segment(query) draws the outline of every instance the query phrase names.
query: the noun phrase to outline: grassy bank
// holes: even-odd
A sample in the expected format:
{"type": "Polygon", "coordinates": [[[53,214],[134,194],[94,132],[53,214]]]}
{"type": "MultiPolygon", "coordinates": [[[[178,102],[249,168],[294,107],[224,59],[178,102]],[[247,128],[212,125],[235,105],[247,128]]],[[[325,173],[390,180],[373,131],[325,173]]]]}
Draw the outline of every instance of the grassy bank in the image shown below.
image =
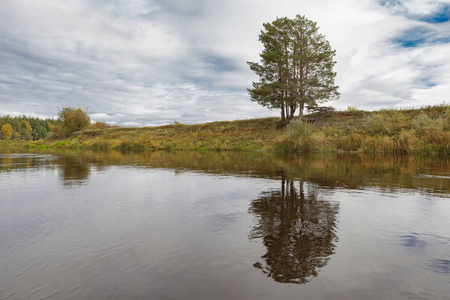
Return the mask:
{"type": "Polygon", "coordinates": [[[62,138],[50,137],[43,141],[30,143],[25,146],[32,147],[98,149],[107,149],[139,151],[164,150],[265,150],[271,148],[274,140],[282,133],[276,129],[279,118],[265,118],[261,119],[243,120],[228,122],[215,122],[202,124],[186,125],[178,123],[164,126],[139,128],[123,128],[91,129],[75,133],[71,136],[62,138]]]}
{"type": "Polygon", "coordinates": [[[339,151],[405,153],[431,153],[450,154],[450,105],[440,105],[418,109],[398,110],[394,109],[371,112],[361,111],[351,108],[347,111],[336,112],[331,115],[312,114],[307,116],[308,122],[301,122],[295,119],[284,128],[279,128],[280,118],[269,118],[187,125],[178,123],[164,126],[140,128],[114,128],[85,130],[66,137],[50,137],[42,141],[26,143],[24,147],[41,148],[111,149],[136,151],[167,150],[256,150],[299,152],[326,152],[339,151]]]}
{"type": "Polygon", "coordinates": [[[450,105],[440,105],[417,109],[402,110],[393,109],[371,112],[359,111],[355,109],[337,113],[313,124],[295,121],[287,126],[286,133],[275,142],[275,148],[283,151],[298,152],[339,150],[372,153],[378,152],[389,153],[431,153],[450,154],[450,105]]]}

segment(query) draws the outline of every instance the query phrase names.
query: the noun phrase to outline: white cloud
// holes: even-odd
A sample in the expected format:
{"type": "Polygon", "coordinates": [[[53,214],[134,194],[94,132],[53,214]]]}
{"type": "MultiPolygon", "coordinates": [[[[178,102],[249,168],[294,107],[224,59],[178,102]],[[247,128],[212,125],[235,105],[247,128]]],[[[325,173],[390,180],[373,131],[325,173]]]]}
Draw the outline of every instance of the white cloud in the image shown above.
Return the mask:
{"type": "Polygon", "coordinates": [[[113,122],[126,126],[168,124],[176,120],[183,123],[193,123],[279,115],[277,111],[270,111],[250,101],[246,90],[256,78],[246,65],[246,61],[257,61],[262,48],[257,38],[264,22],[271,22],[278,16],[294,17],[298,13],[315,21],[337,51],[337,82],[341,88],[341,100],[329,104],[342,108],[352,105],[368,109],[390,106],[442,103],[448,92],[450,64],[448,60],[449,28],[448,23],[430,24],[418,18],[433,14],[445,1],[306,0],[266,0],[262,1],[242,0],[217,1],[195,0],[116,0],[110,1],[76,0],[59,1],[3,0],[0,7],[0,113],[14,111],[21,114],[51,116],[64,106],[88,108],[93,120],[113,122]],[[398,41],[404,32],[422,26],[432,35],[432,39],[414,47],[402,47],[398,41]]]}
{"type": "Polygon", "coordinates": [[[126,122],[122,124],[125,126],[129,126],[133,127],[139,126],[143,125],[137,122],[126,122]]]}

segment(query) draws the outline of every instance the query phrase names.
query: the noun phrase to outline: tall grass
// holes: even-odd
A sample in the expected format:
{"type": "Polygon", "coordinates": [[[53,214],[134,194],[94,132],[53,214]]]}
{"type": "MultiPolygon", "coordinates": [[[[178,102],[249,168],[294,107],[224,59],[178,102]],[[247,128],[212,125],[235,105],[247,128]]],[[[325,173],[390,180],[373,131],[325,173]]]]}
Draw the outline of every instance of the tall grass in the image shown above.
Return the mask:
{"type": "Polygon", "coordinates": [[[397,109],[386,109],[374,112],[365,112],[349,115],[347,111],[336,114],[322,125],[314,125],[302,123],[296,120],[290,123],[286,128],[286,132],[277,142],[277,148],[286,151],[306,151],[310,152],[319,151],[383,152],[388,153],[413,153],[417,152],[426,153],[434,152],[446,155],[450,154],[450,106],[440,105],[414,109],[403,110],[397,109]]]}

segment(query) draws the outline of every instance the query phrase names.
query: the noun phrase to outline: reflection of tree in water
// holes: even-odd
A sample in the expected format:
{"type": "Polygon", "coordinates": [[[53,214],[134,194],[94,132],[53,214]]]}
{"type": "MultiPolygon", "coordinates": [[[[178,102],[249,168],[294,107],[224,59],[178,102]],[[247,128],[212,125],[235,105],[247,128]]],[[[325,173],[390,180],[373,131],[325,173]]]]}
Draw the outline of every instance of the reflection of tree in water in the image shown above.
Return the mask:
{"type": "Polygon", "coordinates": [[[75,185],[80,185],[84,183],[88,178],[90,174],[91,167],[91,163],[90,163],[81,157],[72,156],[70,157],[59,157],[58,162],[61,171],[60,176],[62,180],[64,185],[68,186],[75,185]]]}
{"type": "Polygon", "coordinates": [[[339,208],[337,203],[317,200],[317,190],[309,185],[306,192],[304,188],[304,182],[300,183],[299,191],[295,188],[294,182],[283,177],[281,183],[281,190],[266,192],[259,198],[252,202],[249,211],[257,217],[257,223],[249,235],[250,239],[262,238],[264,244],[267,248],[267,252],[262,258],[263,260],[254,264],[255,268],[259,268],[268,276],[281,283],[307,283],[314,277],[318,275],[319,269],[326,265],[330,255],[334,254],[335,243],[337,239],[336,230],[336,218],[339,208]]]}

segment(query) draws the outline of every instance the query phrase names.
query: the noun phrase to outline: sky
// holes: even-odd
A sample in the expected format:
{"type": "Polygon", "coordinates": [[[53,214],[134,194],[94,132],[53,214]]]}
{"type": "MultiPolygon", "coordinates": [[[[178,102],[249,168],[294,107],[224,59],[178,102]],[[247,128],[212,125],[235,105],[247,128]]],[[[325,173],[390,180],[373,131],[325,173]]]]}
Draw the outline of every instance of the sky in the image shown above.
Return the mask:
{"type": "Polygon", "coordinates": [[[0,115],[22,115],[44,118],[55,118],[62,107],[80,107],[88,111],[93,122],[100,121],[119,126],[153,126],[178,122],[190,124],[224,120],[231,120],[279,116],[279,111],[265,108],[250,100],[247,90],[258,77],[248,68],[247,61],[259,62],[262,46],[258,39],[263,23],[272,21],[279,17],[294,18],[298,13],[315,22],[336,51],[336,83],[341,94],[341,99],[325,103],[343,111],[350,106],[373,111],[382,108],[413,107],[449,103],[450,79],[450,0],[182,0],[0,0],[0,115]]]}

